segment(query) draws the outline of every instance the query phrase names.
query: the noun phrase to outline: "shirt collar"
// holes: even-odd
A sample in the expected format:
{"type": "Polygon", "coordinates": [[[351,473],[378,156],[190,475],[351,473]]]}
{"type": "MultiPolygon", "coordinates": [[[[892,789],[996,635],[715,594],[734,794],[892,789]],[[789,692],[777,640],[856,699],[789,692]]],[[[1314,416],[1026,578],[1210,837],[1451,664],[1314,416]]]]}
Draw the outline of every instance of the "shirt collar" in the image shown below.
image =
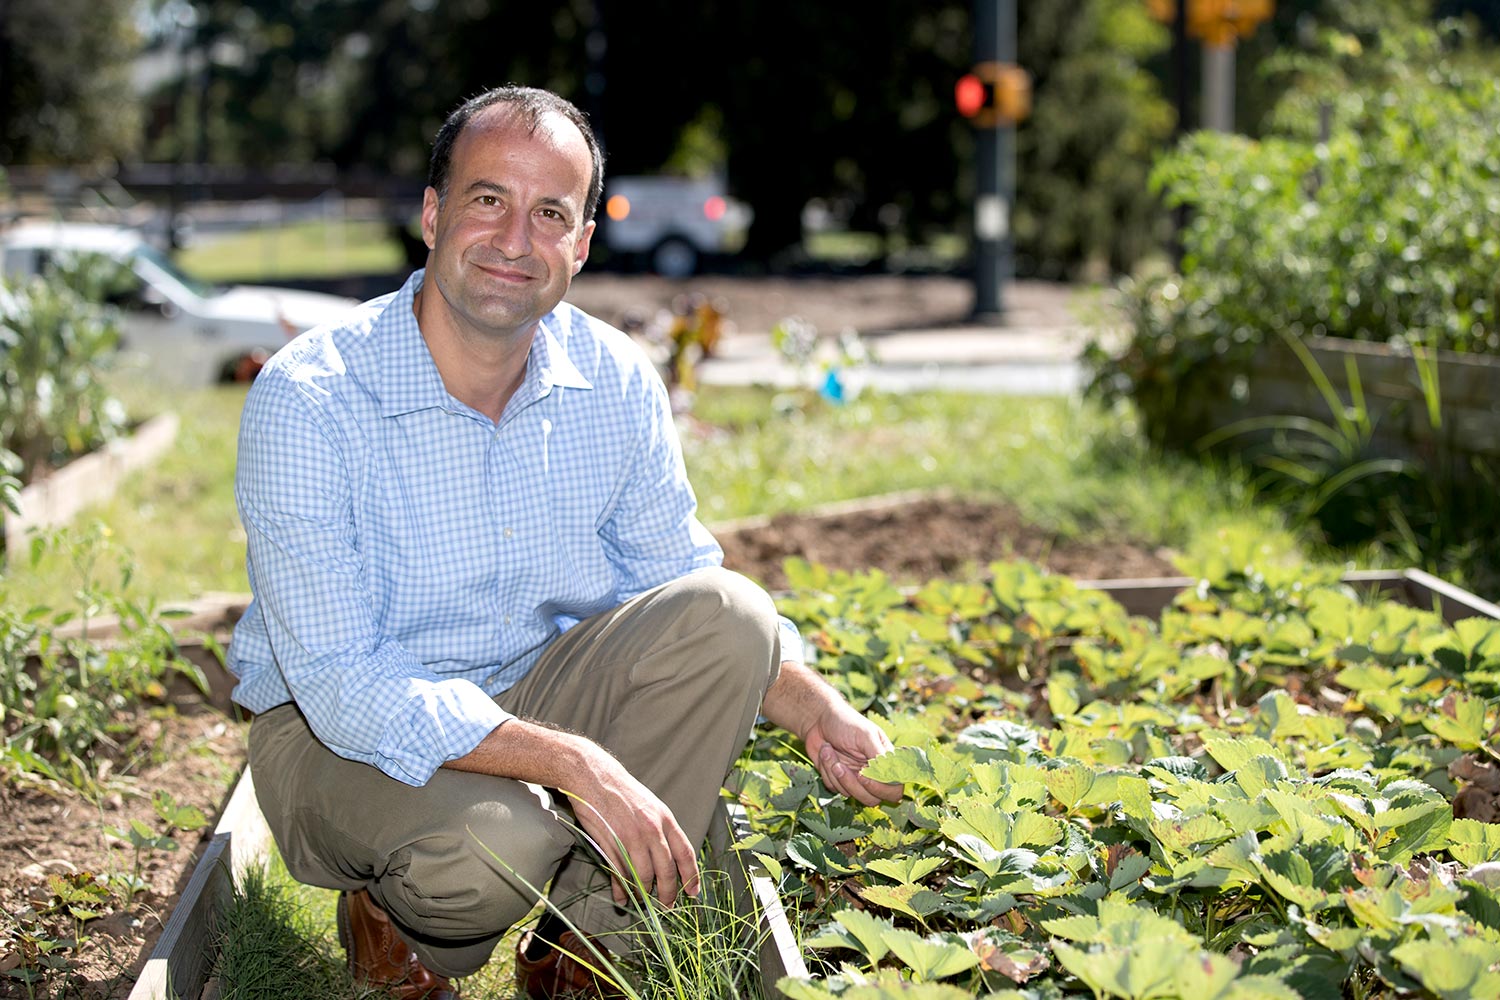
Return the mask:
{"type": "MultiPolygon", "coordinates": [[[[429,408],[447,408],[457,405],[446,389],[417,323],[413,307],[414,296],[422,286],[426,271],[419,269],[412,274],[381,315],[375,333],[379,358],[378,389],[382,416],[390,417],[429,408]]],[[[569,359],[556,331],[561,325],[558,310],[554,310],[539,323],[528,357],[527,372],[520,392],[538,398],[548,395],[553,387],[592,389],[592,385],[569,359]]]]}

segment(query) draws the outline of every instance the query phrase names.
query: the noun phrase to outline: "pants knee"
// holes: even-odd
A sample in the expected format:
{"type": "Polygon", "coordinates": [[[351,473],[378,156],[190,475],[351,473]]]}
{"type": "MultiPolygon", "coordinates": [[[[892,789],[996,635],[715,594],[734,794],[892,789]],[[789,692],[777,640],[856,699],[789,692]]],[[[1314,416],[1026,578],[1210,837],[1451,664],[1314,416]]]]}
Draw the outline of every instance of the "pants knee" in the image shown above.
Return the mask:
{"type": "Polygon", "coordinates": [[[401,924],[426,937],[442,940],[471,940],[500,934],[521,920],[544,893],[546,885],[575,843],[571,831],[539,801],[536,808],[515,809],[502,802],[478,802],[467,808],[462,816],[410,846],[377,883],[375,891],[382,905],[401,924]]]}
{"type": "Polygon", "coordinates": [[[778,617],[773,601],[764,589],[741,574],[720,567],[696,572],[682,581],[696,600],[704,601],[712,613],[703,626],[716,648],[727,654],[716,659],[736,676],[743,677],[753,690],[764,691],[778,660],[778,617]]]}

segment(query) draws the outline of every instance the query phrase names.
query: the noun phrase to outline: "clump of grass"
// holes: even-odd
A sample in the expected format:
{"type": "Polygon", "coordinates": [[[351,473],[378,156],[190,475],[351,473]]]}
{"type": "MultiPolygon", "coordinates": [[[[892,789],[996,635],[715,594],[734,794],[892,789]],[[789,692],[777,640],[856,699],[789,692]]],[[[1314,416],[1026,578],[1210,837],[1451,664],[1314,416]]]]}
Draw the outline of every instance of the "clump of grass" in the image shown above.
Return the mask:
{"type": "Polygon", "coordinates": [[[325,897],[329,894],[300,886],[292,880],[276,857],[264,867],[249,867],[239,880],[220,926],[215,974],[223,1000],[284,1000],[294,997],[354,998],[373,995],[355,985],[334,942],[331,915],[319,912],[313,893],[325,897]]]}

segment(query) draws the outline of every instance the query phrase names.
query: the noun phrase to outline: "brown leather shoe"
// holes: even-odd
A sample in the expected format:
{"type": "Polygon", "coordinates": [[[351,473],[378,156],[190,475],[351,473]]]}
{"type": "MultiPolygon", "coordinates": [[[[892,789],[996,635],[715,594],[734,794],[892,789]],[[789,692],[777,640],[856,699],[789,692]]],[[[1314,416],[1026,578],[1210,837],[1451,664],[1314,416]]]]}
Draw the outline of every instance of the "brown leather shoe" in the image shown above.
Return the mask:
{"type": "Polygon", "coordinates": [[[375,903],[366,890],[341,893],[336,910],[336,923],[340,944],[345,948],[350,969],[356,981],[362,985],[384,989],[400,1000],[458,1000],[459,993],[449,980],[427,969],[396,933],[388,915],[375,903]]]}
{"type": "MultiPolygon", "coordinates": [[[[589,1000],[620,1000],[627,995],[610,981],[595,974],[590,968],[601,969],[601,963],[589,946],[573,931],[563,930],[556,944],[537,937],[533,931],[526,931],[517,945],[516,980],[518,991],[532,1000],[559,1000],[563,998],[585,998],[589,1000]]],[[[601,946],[596,946],[608,957],[608,952],[601,946]]]]}

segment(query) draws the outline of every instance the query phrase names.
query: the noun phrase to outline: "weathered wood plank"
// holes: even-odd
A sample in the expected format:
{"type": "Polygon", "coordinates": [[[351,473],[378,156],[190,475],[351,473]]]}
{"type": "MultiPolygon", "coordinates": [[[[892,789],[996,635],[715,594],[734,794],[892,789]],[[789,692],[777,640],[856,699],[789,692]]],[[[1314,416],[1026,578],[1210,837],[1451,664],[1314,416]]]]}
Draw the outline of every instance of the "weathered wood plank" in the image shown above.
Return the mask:
{"type": "Polygon", "coordinates": [[[163,932],[127,1000],[185,1000],[199,996],[213,965],[213,930],[218,915],[228,903],[231,893],[229,861],[230,833],[215,835],[198,863],[163,932]]]}

